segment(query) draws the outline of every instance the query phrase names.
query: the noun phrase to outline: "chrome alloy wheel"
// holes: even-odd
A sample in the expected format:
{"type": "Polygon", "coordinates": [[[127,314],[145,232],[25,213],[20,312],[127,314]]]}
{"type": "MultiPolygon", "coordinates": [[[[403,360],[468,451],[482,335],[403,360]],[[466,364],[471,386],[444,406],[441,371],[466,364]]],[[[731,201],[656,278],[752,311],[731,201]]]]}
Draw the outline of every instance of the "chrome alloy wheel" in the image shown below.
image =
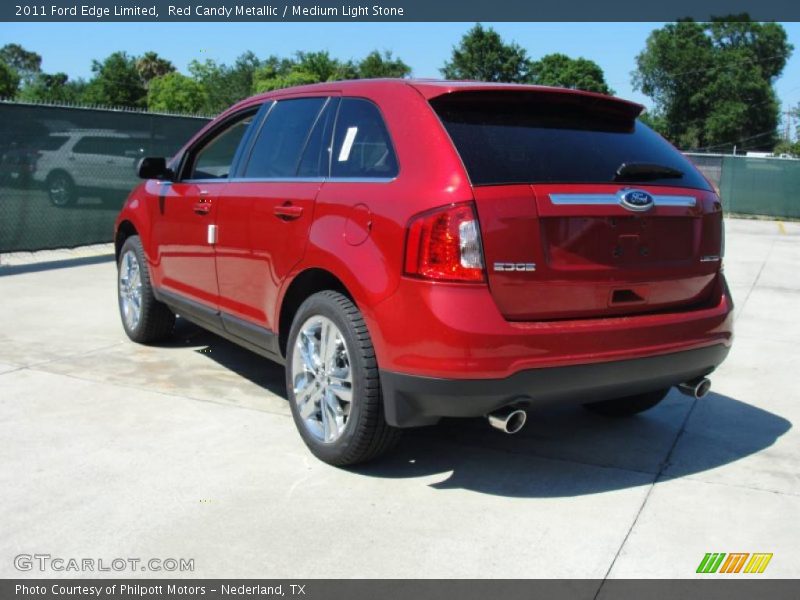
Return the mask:
{"type": "Polygon", "coordinates": [[[303,323],[298,333],[292,358],[291,373],[295,402],[301,419],[309,433],[318,440],[325,443],[332,443],[339,439],[346,428],[351,410],[353,394],[353,381],[349,354],[342,332],[329,318],[315,314],[303,323]]]}
{"type": "Polygon", "coordinates": [[[70,198],[70,192],[69,183],[63,175],[58,175],[53,178],[49,185],[49,195],[53,204],[53,205],[61,207],[69,204],[70,198]]]}
{"type": "Polygon", "coordinates": [[[128,250],[122,257],[119,270],[119,295],[121,312],[129,331],[135,330],[139,323],[141,317],[142,303],[142,283],[140,265],[134,250],[128,250]]]}

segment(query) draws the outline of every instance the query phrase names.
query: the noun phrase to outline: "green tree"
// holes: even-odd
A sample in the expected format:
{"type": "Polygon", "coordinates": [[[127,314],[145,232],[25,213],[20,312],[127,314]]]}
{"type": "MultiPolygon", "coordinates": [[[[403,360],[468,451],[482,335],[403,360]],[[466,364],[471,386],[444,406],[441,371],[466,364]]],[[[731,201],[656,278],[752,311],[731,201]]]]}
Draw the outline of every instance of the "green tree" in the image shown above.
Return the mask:
{"type": "Polygon", "coordinates": [[[606,83],[603,71],[594,61],[583,58],[574,59],[564,54],[556,53],[543,56],[540,60],[531,63],[531,81],[535,84],[568,88],[610,94],[615,93],[606,83]]]}
{"type": "Polygon", "coordinates": [[[41,65],[42,57],[37,53],[24,49],[20,44],[11,43],[3,46],[0,50],[0,62],[4,62],[8,66],[15,70],[23,82],[30,82],[37,74],[41,72],[41,65]]]}
{"type": "Polygon", "coordinates": [[[641,121],[656,131],[663,134],[666,128],[666,125],[663,116],[649,112],[650,111],[646,111],[640,114],[639,119],[641,121]]]}
{"type": "Polygon", "coordinates": [[[136,59],[136,68],[145,89],[149,89],[149,84],[154,78],[162,76],[175,71],[174,65],[168,60],[161,58],[156,52],[150,51],[136,59]]]}
{"type": "Polygon", "coordinates": [[[89,82],[83,95],[83,101],[92,104],[137,108],[143,108],[146,104],[146,92],[136,66],[136,59],[123,52],[115,52],[101,62],[93,61],[92,69],[94,76],[89,82]]]}
{"type": "Polygon", "coordinates": [[[376,50],[371,52],[357,64],[358,77],[367,79],[372,78],[404,78],[411,74],[411,68],[399,58],[394,58],[391,51],[385,51],[382,53],[376,50]]]}
{"type": "Polygon", "coordinates": [[[4,62],[0,60],[0,98],[11,98],[15,96],[19,87],[20,78],[15,70],[4,62]]]}
{"type": "Polygon", "coordinates": [[[800,104],[793,109],[790,109],[786,117],[788,120],[786,131],[790,130],[793,121],[795,128],[795,135],[793,141],[788,135],[777,142],[773,152],[776,156],[785,155],[789,155],[796,158],[800,158],[800,130],[797,129],[797,125],[800,118],[800,104]]]}
{"type": "Polygon", "coordinates": [[[254,72],[252,93],[259,93],[287,87],[301,83],[314,83],[319,81],[309,75],[298,83],[294,83],[290,77],[295,66],[295,62],[291,59],[287,58],[282,58],[273,55],[262,61],[262,65],[254,72]]]}
{"type": "Polygon", "coordinates": [[[249,96],[253,93],[255,78],[256,74],[264,64],[251,52],[246,52],[238,57],[232,66],[209,59],[202,62],[192,61],[189,66],[190,75],[205,89],[206,99],[206,104],[201,112],[212,114],[222,111],[234,103],[249,96]]]}
{"type": "Polygon", "coordinates": [[[262,66],[262,62],[253,52],[247,51],[239,56],[231,67],[227,70],[227,74],[225,80],[230,89],[231,96],[237,101],[247,97],[252,94],[253,83],[256,71],[262,66]]]}
{"type": "Polygon", "coordinates": [[[800,140],[796,140],[792,142],[786,140],[782,140],[777,143],[772,153],[777,156],[788,155],[796,158],[800,158],[800,140]]]}
{"type": "Polygon", "coordinates": [[[295,65],[292,70],[308,74],[317,80],[322,82],[327,81],[354,79],[358,77],[358,70],[352,61],[342,61],[332,58],[327,51],[322,51],[318,52],[298,52],[296,55],[295,65]]]}
{"type": "Polygon", "coordinates": [[[683,20],[653,31],[648,38],[645,49],[637,56],[637,69],[633,75],[634,87],[653,99],[658,120],[666,137],[681,147],[730,151],[735,144],[740,149],[770,149],[774,146],[779,107],[772,84],[782,71],[793,49],[782,26],[778,24],[753,22],[745,14],[712,19],[708,24],[683,20]]]}
{"type": "Polygon", "coordinates": [[[191,78],[177,72],[168,73],[151,79],[148,91],[147,100],[148,109],[152,111],[158,111],[195,114],[201,112],[206,104],[206,94],[201,84],[191,78]]]}
{"type": "Polygon", "coordinates": [[[477,24],[462,37],[458,46],[454,47],[451,58],[440,71],[448,79],[468,79],[495,82],[530,82],[531,63],[525,50],[515,43],[505,44],[497,32],[490,28],[484,28],[481,24],[477,24]]]}
{"type": "Polygon", "coordinates": [[[206,96],[206,101],[203,111],[212,114],[219,112],[231,103],[226,104],[227,94],[222,84],[226,67],[224,64],[220,64],[212,59],[207,59],[202,62],[194,60],[189,64],[188,69],[191,76],[202,88],[205,92],[206,96]]]}
{"type": "Polygon", "coordinates": [[[31,81],[23,86],[18,95],[18,100],[33,102],[66,103],[78,103],[82,101],[82,96],[87,84],[81,79],[71,81],[65,73],[48,74],[40,73],[31,81]]]}
{"type": "Polygon", "coordinates": [[[398,58],[394,58],[390,51],[383,52],[373,51],[360,61],[356,63],[350,60],[344,61],[331,57],[327,50],[319,52],[299,52],[291,59],[283,59],[273,56],[263,61],[254,78],[253,92],[258,93],[298,85],[346,79],[386,77],[404,77],[410,73],[410,67],[398,58]]]}
{"type": "Polygon", "coordinates": [[[288,73],[270,76],[264,73],[257,74],[254,86],[254,92],[259,93],[300,85],[318,83],[319,79],[314,74],[303,71],[289,71],[288,73]]]}
{"type": "Polygon", "coordinates": [[[345,79],[352,79],[358,76],[357,69],[351,61],[343,62],[330,56],[326,50],[318,52],[297,52],[293,59],[279,59],[273,56],[266,60],[256,72],[254,79],[253,91],[257,93],[299,85],[345,79]]]}

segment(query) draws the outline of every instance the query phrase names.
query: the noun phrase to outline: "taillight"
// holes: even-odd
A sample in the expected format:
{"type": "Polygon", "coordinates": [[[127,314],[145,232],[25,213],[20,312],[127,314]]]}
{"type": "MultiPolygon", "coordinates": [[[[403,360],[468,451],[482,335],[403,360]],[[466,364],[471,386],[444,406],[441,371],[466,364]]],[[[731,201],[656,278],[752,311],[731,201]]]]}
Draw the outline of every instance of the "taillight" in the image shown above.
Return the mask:
{"type": "Polygon", "coordinates": [[[455,281],[478,282],[485,281],[484,264],[477,218],[473,207],[470,203],[449,206],[419,215],[409,223],[407,236],[405,266],[406,274],[441,281],[455,281]]]}

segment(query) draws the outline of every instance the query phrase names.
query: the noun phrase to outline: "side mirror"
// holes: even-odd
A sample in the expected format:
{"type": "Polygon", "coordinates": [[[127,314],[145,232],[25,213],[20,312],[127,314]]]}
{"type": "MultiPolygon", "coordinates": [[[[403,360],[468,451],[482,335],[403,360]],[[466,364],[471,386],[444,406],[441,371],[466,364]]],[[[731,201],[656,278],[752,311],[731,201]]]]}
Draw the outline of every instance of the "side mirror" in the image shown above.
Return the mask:
{"type": "Polygon", "coordinates": [[[174,176],[173,172],[167,165],[166,159],[162,157],[145,157],[140,160],[137,169],[138,176],[143,179],[151,179],[172,180],[174,176]]]}

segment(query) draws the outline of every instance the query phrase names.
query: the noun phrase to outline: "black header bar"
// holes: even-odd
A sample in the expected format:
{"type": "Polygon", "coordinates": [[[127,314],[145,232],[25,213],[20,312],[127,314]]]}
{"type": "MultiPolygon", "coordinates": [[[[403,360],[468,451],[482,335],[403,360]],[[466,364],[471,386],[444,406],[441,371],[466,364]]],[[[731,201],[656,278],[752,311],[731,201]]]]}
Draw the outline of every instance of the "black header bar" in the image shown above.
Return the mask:
{"type": "Polygon", "coordinates": [[[643,0],[474,0],[366,0],[362,3],[325,0],[99,0],[11,0],[0,3],[0,21],[55,22],[199,22],[208,21],[225,22],[388,22],[556,22],[671,21],[687,17],[702,21],[715,16],[748,13],[755,21],[800,21],[800,2],[783,0],[673,0],[667,2],[655,2],[643,0]]]}

